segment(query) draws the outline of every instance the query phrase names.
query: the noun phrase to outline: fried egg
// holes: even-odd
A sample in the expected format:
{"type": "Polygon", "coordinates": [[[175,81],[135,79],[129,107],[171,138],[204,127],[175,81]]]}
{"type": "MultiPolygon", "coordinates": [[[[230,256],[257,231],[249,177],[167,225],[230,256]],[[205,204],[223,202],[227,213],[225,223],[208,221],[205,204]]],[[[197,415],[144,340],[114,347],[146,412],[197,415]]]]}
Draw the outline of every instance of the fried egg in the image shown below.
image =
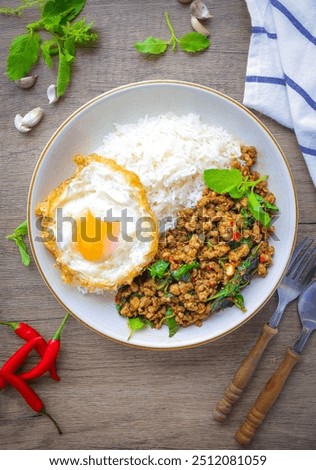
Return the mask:
{"type": "Polygon", "coordinates": [[[45,201],[38,204],[36,208],[36,215],[41,217],[42,238],[46,246],[54,255],[64,282],[81,287],[90,293],[117,289],[120,285],[131,282],[153,258],[157,250],[158,242],[158,233],[157,222],[147,200],[145,190],[136,174],[125,169],[112,160],[93,154],[86,157],[79,154],[74,157],[77,169],[73,176],[62,183],[49,194],[45,201]]]}

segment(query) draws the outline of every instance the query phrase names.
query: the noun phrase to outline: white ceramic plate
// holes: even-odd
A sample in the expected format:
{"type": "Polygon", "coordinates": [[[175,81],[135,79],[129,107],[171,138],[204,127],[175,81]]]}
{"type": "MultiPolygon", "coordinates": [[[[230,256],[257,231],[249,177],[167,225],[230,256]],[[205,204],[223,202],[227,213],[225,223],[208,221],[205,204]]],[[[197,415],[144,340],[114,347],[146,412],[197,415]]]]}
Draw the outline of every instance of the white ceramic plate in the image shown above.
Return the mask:
{"type": "Polygon", "coordinates": [[[102,335],[127,344],[154,349],[178,348],[189,347],[217,339],[235,329],[257,313],[274,292],[285,271],[295,244],[297,224],[297,200],[292,178],[288,164],[279,146],[269,131],[249,110],[230,98],[209,88],[185,82],[162,80],[156,80],[127,85],[110,91],[95,98],[83,106],[69,117],[54,134],[42,152],[34,172],[30,187],[28,205],[28,218],[31,244],[34,258],[46,283],[59,302],[80,321],[102,335]],[[167,326],[157,330],[148,329],[138,332],[128,341],[129,332],[126,320],[117,313],[113,299],[113,293],[104,296],[80,294],[77,289],[62,282],[58,268],[54,268],[54,259],[42,243],[37,242],[35,238],[39,233],[36,227],[36,218],[34,212],[36,204],[44,199],[50,191],[74,173],[75,167],[71,157],[76,153],[89,154],[101,145],[105,134],[114,130],[113,123],[135,123],[140,117],[158,115],[171,111],[178,115],[196,113],[208,124],[222,127],[239,139],[242,143],[255,146],[259,155],[257,167],[260,174],[269,174],[269,187],[276,196],[279,209],[279,218],[275,224],[277,239],[272,241],[276,250],[272,266],[266,278],[257,278],[243,291],[248,312],[244,313],[235,307],[226,309],[213,315],[205,321],[202,327],[181,328],[174,337],[168,338],[167,326]]]}

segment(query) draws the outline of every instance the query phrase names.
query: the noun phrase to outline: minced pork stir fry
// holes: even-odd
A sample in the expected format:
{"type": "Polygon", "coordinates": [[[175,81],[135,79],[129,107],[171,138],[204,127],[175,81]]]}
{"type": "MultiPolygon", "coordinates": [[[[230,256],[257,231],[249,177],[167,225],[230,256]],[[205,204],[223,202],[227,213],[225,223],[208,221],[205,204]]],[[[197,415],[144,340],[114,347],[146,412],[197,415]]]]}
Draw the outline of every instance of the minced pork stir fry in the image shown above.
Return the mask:
{"type": "Polygon", "coordinates": [[[270,217],[277,209],[274,204],[275,196],[269,192],[266,181],[255,171],[251,168],[256,159],[256,148],[242,146],[242,164],[238,161],[233,162],[233,168],[239,170],[249,190],[241,197],[232,197],[227,193],[220,194],[206,187],[196,207],[180,210],[175,228],[169,230],[160,237],[158,251],[154,260],[131,284],[122,286],[116,296],[117,309],[121,315],[138,321],[141,326],[147,324],[158,329],[164,324],[169,325],[169,336],[173,335],[180,326],[185,327],[192,324],[199,326],[211,313],[236,304],[240,309],[245,310],[244,301],[241,291],[250,281],[254,274],[265,277],[275,249],[269,245],[269,235],[273,230],[269,223],[270,217]],[[255,215],[254,208],[256,204],[260,205],[258,218],[255,215]],[[251,183],[261,178],[255,186],[251,183]]]}

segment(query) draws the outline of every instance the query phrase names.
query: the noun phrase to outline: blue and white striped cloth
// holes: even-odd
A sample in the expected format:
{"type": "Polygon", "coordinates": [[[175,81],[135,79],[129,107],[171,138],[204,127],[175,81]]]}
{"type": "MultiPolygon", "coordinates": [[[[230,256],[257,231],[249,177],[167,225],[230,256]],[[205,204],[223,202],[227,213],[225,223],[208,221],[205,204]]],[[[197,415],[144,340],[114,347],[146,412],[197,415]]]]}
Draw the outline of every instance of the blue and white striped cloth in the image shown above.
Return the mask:
{"type": "Polygon", "coordinates": [[[304,157],[314,184],[316,187],[316,0],[246,0],[252,23],[252,34],[249,50],[244,99],[244,104],[269,116],[285,126],[294,130],[302,153],[304,157]]]}

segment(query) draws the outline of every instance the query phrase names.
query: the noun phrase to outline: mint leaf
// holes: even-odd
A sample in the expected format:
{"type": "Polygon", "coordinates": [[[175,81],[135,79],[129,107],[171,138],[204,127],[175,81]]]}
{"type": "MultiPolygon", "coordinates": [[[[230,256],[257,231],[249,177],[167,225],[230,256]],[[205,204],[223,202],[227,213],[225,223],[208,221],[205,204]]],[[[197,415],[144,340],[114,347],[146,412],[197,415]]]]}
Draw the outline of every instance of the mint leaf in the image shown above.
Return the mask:
{"type": "Polygon", "coordinates": [[[210,42],[208,38],[205,36],[197,32],[190,32],[182,36],[178,41],[180,46],[184,51],[189,52],[198,52],[204,50],[210,46],[210,42]]]}
{"type": "Polygon", "coordinates": [[[271,219],[267,212],[265,212],[261,205],[259,200],[257,198],[257,194],[252,191],[247,195],[248,199],[248,206],[249,210],[251,213],[255,218],[257,220],[265,227],[269,227],[271,219]]]}
{"type": "Polygon", "coordinates": [[[44,6],[42,14],[42,18],[53,18],[59,15],[60,19],[60,23],[65,23],[74,19],[78,16],[83,9],[85,5],[86,1],[84,0],[48,0],[44,6]]]}
{"type": "Polygon", "coordinates": [[[10,45],[9,54],[7,58],[7,73],[10,80],[18,80],[26,75],[38,59],[41,40],[39,34],[31,32],[15,37],[10,45]]]}
{"type": "Polygon", "coordinates": [[[129,340],[132,336],[135,331],[138,331],[143,329],[146,328],[147,324],[141,317],[135,317],[131,318],[128,318],[128,324],[131,331],[129,336],[128,339],[129,340]]]}
{"type": "Polygon", "coordinates": [[[175,335],[178,330],[180,325],[176,322],[173,311],[172,310],[169,306],[167,309],[165,320],[169,330],[169,337],[173,337],[175,335]]]}
{"type": "Polygon", "coordinates": [[[150,266],[148,269],[150,273],[151,277],[156,278],[154,277],[158,277],[160,279],[162,279],[165,273],[169,266],[169,262],[168,262],[164,260],[160,260],[150,266]]]}
{"type": "Polygon", "coordinates": [[[59,64],[57,80],[57,96],[62,96],[66,90],[70,82],[71,76],[71,61],[69,61],[64,53],[60,52],[59,55],[59,64]]]}
{"type": "Polygon", "coordinates": [[[207,187],[216,192],[220,194],[232,192],[232,197],[240,198],[243,194],[239,189],[243,179],[241,172],[237,169],[209,169],[204,171],[204,180],[207,187]]]}
{"type": "Polygon", "coordinates": [[[138,42],[134,44],[134,47],[140,52],[146,54],[158,55],[163,54],[166,50],[168,46],[168,41],[165,41],[161,39],[152,37],[148,37],[142,42],[138,42]]]}

